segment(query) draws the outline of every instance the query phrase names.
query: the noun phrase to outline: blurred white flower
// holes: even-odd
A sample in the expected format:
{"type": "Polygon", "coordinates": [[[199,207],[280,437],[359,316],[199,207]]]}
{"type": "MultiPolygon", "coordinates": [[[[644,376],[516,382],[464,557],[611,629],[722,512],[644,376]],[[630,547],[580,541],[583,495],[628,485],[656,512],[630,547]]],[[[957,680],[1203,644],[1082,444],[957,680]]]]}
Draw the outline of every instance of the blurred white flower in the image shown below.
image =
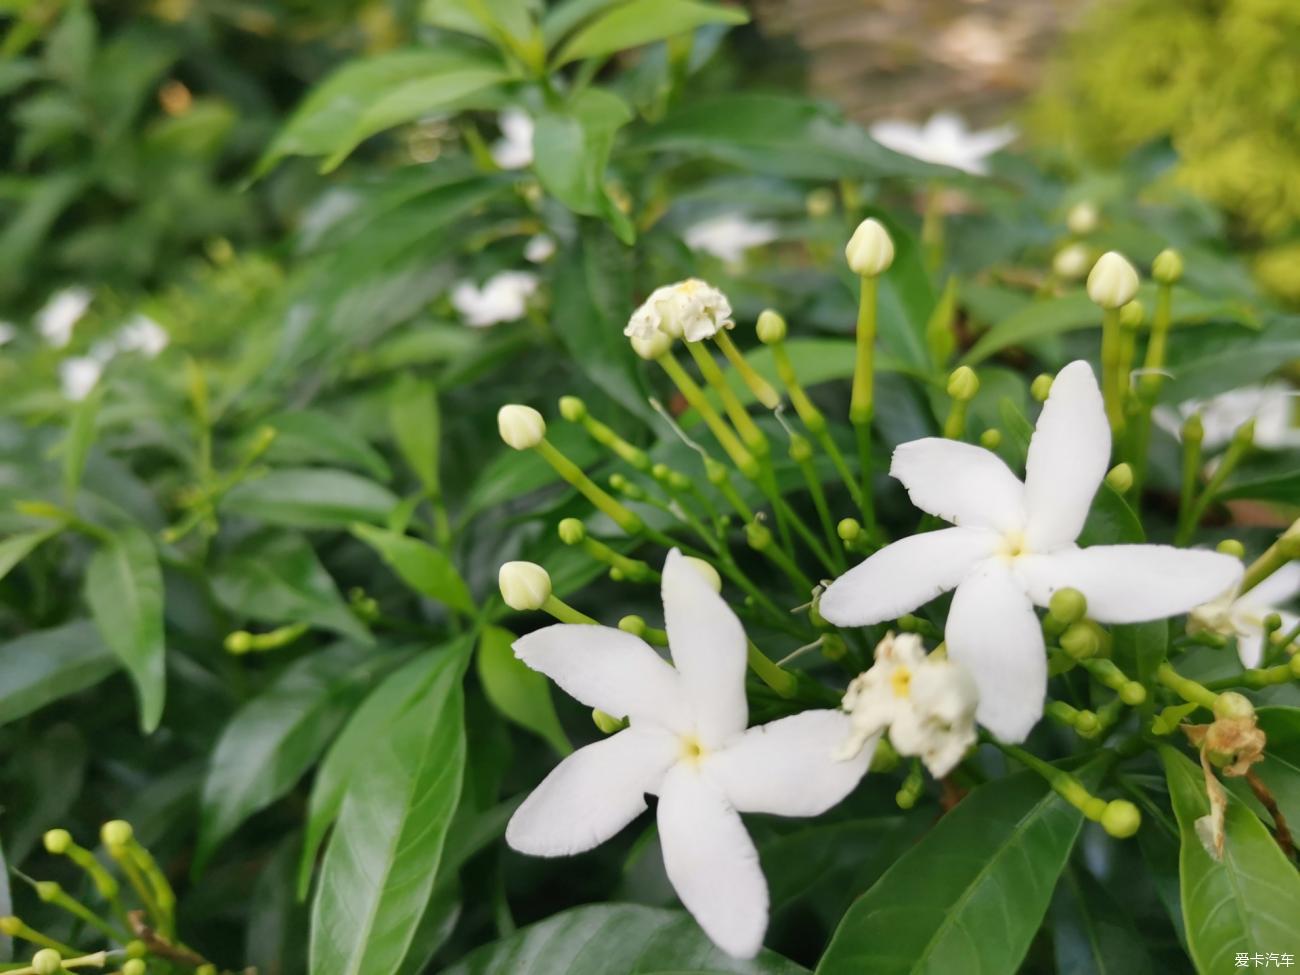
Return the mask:
{"type": "Polygon", "coordinates": [[[869,130],[872,137],[887,148],[923,161],[948,166],[978,175],[986,173],[985,159],[1011,143],[1019,133],[1012,124],[981,131],[971,131],[960,116],[950,112],[938,112],[924,126],[901,120],[884,120],[874,123],[869,130]]]}
{"type": "Polygon", "coordinates": [[[525,258],[532,263],[539,264],[548,260],[556,252],[556,244],[553,238],[545,234],[537,234],[528,240],[525,246],[524,253],[525,258]]]}
{"type": "Polygon", "coordinates": [[[124,352],[140,352],[150,358],[154,358],[164,350],[169,343],[169,334],[158,322],[143,313],[135,315],[119,329],[114,339],[117,350],[124,352]]]}
{"type": "Polygon", "coordinates": [[[1200,412],[1204,431],[1203,445],[1209,450],[1225,445],[1241,425],[1253,418],[1255,422],[1254,445],[1268,449],[1281,449],[1300,447],[1300,392],[1283,383],[1269,383],[1236,389],[1205,400],[1188,400],[1175,407],[1157,407],[1153,415],[1156,424],[1175,437],[1180,437],[1183,422],[1195,413],[1200,412]]]}
{"type": "Polygon", "coordinates": [[[1052,265],[1053,271],[1059,278],[1069,281],[1080,280],[1087,274],[1092,265],[1091,253],[1086,245],[1077,242],[1065,246],[1055,254],[1052,265]]]}
{"type": "Polygon", "coordinates": [[[38,332],[49,345],[58,348],[64,347],[70,342],[75,326],[84,315],[92,299],[92,294],[88,289],[81,287],[71,287],[55,293],[36,314],[36,323],[38,332]]]}
{"type": "Polygon", "coordinates": [[[569,755],[529,796],[511,818],[505,835],[511,848],[533,855],[550,857],[583,853],[611,838],[646,809],[645,794],[658,795],[658,831],[667,875],[682,902],[714,943],[735,957],[752,958],[761,947],[768,920],[768,891],[755,848],[738,814],[752,812],[791,817],[820,815],[849,795],[867,770],[872,748],[839,762],[833,754],[850,732],[849,717],[836,709],[810,710],[749,729],[745,684],[747,641],[741,622],[695,567],[675,549],[669,553],[662,573],[662,594],[672,665],[641,639],[619,629],[590,625],[551,625],[514,642],[516,656],[587,706],[630,721],[627,728],[569,755]]]}
{"type": "Polygon", "coordinates": [[[691,278],[683,281],[657,288],[632,315],[624,331],[625,335],[637,340],[651,340],[659,333],[673,338],[684,337],[687,342],[694,342],[709,338],[719,331],[733,327],[731,307],[727,298],[720,290],[699,279],[691,278]]]}
{"type": "Polygon", "coordinates": [[[1300,595],[1300,563],[1292,562],[1277,570],[1244,594],[1239,595],[1235,587],[1216,599],[1193,609],[1187,630],[1194,633],[1207,630],[1223,636],[1236,638],[1238,654],[1243,666],[1250,668],[1258,667],[1263,660],[1265,647],[1264,621],[1271,613],[1278,613],[1282,622],[1281,632],[1288,633],[1300,622],[1300,617],[1279,608],[1300,595]]]}
{"type": "Polygon", "coordinates": [[[944,631],[950,659],[967,667],[980,693],[976,719],[1003,741],[1021,742],[1041,716],[1048,678],[1043,632],[1033,606],[1046,606],[1057,589],[1075,588],[1087,598],[1087,616],[1101,623],[1131,623],[1183,614],[1239,583],[1243,569],[1238,559],[1218,553],[1159,545],[1099,545],[1081,549],[1075,544],[1110,463],[1111,435],[1096,379],[1088,363],[1076,360],[1057,373],[1029,444],[1025,481],[1021,481],[995,453],[967,443],[928,437],[896,448],[889,473],[904,484],[914,505],[956,526],[894,541],[834,582],[822,595],[818,608],[826,620],[839,626],[866,626],[897,618],[949,590],[955,590],[944,631]]]}
{"type": "Polygon", "coordinates": [[[5,321],[0,321],[0,346],[6,345],[16,337],[17,333],[16,326],[9,322],[5,321]]]}
{"type": "Polygon", "coordinates": [[[517,169],[527,167],[533,161],[533,144],[534,122],[526,112],[517,108],[507,108],[499,114],[498,122],[502,137],[491,146],[491,153],[494,163],[503,169],[517,169]]]}
{"type": "Polygon", "coordinates": [[[779,236],[777,225],[770,221],[755,221],[738,212],[729,212],[705,219],[690,226],[684,233],[684,241],[694,250],[710,254],[730,264],[739,264],[748,250],[771,242],[779,236]]]}
{"type": "Polygon", "coordinates": [[[96,385],[104,369],[104,361],[94,356],[75,356],[63,360],[59,365],[59,375],[62,392],[66,399],[76,402],[85,399],[96,385]]]}
{"type": "Polygon", "coordinates": [[[978,695],[974,682],[962,666],[946,659],[926,655],[919,635],[889,633],[876,647],[874,665],[851,682],[841,704],[850,715],[853,732],[838,755],[854,757],[868,741],[887,729],[894,748],[902,755],[920,757],[935,778],[946,775],[976,741],[975,717],[978,695]]]}
{"type": "Polygon", "coordinates": [[[494,275],[480,286],[469,280],[460,281],[454,286],[451,296],[451,303],[472,327],[484,327],[503,322],[515,321],[523,317],[526,311],[528,298],[536,291],[539,282],[537,276],[530,272],[520,271],[505,271],[494,275]]]}

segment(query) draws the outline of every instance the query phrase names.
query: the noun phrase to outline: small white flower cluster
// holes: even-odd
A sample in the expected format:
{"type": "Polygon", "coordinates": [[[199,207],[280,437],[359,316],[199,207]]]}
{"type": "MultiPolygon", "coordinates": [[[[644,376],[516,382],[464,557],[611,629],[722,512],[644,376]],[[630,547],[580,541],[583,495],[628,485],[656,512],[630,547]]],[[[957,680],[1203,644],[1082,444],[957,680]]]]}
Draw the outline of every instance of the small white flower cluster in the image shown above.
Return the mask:
{"type": "Polygon", "coordinates": [[[655,289],[642,305],[633,313],[623,333],[635,342],[657,342],[662,335],[670,339],[682,338],[689,343],[709,339],[720,331],[734,327],[731,305],[725,295],[718,289],[699,279],[691,278],[655,289]]]}
{"type": "Polygon", "coordinates": [[[535,274],[525,271],[503,271],[492,276],[480,286],[469,280],[462,280],[454,286],[451,296],[452,306],[464,317],[466,324],[474,327],[485,327],[522,318],[526,312],[528,300],[536,290],[539,282],[535,274]]]}
{"type": "Polygon", "coordinates": [[[865,746],[887,731],[893,748],[901,755],[919,757],[936,779],[945,775],[957,764],[976,740],[975,715],[978,695],[974,682],[964,668],[942,656],[927,656],[919,635],[890,633],[876,646],[874,666],[851,681],[842,703],[849,716],[854,731],[837,756],[844,759],[855,757],[865,746]]]}

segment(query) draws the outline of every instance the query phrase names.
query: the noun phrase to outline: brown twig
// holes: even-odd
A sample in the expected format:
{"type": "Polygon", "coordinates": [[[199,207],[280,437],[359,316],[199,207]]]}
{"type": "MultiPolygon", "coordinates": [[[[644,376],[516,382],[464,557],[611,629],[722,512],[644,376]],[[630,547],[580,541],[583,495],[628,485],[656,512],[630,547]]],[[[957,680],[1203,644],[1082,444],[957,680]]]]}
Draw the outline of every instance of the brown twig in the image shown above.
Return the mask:
{"type": "Polygon", "coordinates": [[[1245,778],[1259,802],[1264,806],[1273,820],[1275,838],[1279,846],[1288,859],[1294,860],[1295,856],[1294,841],[1285,818],[1271,792],[1252,770],[1247,772],[1245,778]]]}
{"type": "Polygon", "coordinates": [[[127,913],[135,937],[145,944],[149,952],[159,957],[195,968],[209,963],[205,958],[183,945],[174,944],[151,927],[145,920],[147,914],[142,910],[134,910],[127,913]]]}

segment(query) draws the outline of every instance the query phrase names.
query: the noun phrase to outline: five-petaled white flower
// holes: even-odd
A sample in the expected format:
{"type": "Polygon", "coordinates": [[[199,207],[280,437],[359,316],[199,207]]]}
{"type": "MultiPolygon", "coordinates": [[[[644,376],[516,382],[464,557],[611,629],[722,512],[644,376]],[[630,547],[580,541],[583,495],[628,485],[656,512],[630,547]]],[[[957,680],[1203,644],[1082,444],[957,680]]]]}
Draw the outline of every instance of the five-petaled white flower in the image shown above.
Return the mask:
{"type": "Polygon", "coordinates": [[[1088,364],[1078,360],[1059,371],[1029,445],[1025,482],[1021,482],[995,453],[961,442],[927,437],[896,448],[890,471],[907,489],[913,504],[957,526],[916,535],[887,545],[831,585],[820,599],[821,615],[839,626],[864,626],[891,620],[954,588],[945,634],[949,656],[969,669],[979,690],[978,721],[1002,740],[1021,742],[1042,714],[1047,675],[1043,635],[1033,605],[1046,606],[1055,590],[1072,586],[1086,596],[1088,615],[1101,623],[1130,623],[1181,614],[1233,587],[1243,573],[1240,561],[1222,554],[1157,545],[1105,545],[1080,548],[1075,544],[1109,464],[1111,438],[1097,382],[1088,364]]]}
{"type": "Polygon", "coordinates": [[[974,682],[962,666],[944,657],[927,656],[919,635],[888,633],[875,649],[875,665],[852,681],[841,703],[850,716],[854,731],[838,754],[842,757],[852,757],[887,729],[892,746],[903,756],[920,756],[934,777],[946,776],[976,740],[975,717],[978,696],[974,682]]]}
{"type": "Polygon", "coordinates": [[[655,289],[642,305],[633,313],[624,331],[625,335],[638,340],[650,340],[660,333],[691,342],[700,341],[711,337],[721,330],[733,328],[732,309],[726,296],[718,289],[699,279],[691,278],[655,289]]]}
{"type": "Polygon", "coordinates": [[[779,236],[777,225],[770,221],[755,221],[738,212],[728,212],[705,219],[690,226],[684,233],[684,241],[694,250],[710,254],[731,265],[740,264],[749,249],[768,244],[779,236]]]}
{"type": "Polygon", "coordinates": [[[1236,586],[1213,601],[1197,607],[1192,611],[1188,627],[1191,632],[1207,630],[1225,636],[1235,636],[1240,660],[1244,667],[1257,668],[1263,660],[1265,649],[1265,618],[1276,612],[1282,621],[1281,633],[1289,633],[1300,621],[1300,616],[1278,608],[1300,595],[1300,563],[1292,562],[1279,569],[1245,593],[1239,595],[1236,586]]]}
{"type": "Polygon", "coordinates": [[[485,327],[522,318],[526,312],[528,299],[538,288],[538,277],[530,272],[522,271],[506,271],[495,274],[480,287],[470,280],[462,280],[454,286],[451,296],[452,305],[465,318],[466,323],[474,327],[485,327]]]}
{"type": "Polygon", "coordinates": [[[1255,423],[1253,442],[1256,446],[1267,449],[1281,449],[1300,447],[1300,392],[1283,383],[1268,383],[1234,390],[1203,400],[1187,400],[1175,408],[1157,407],[1153,415],[1157,424],[1176,437],[1180,435],[1183,422],[1194,413],[1200,413],[1204,433],[1203,444],[1208,450],[1227,444],[1241,425],[1253,419],[1255,423]]]}
{"type": "Polygon", "coordinates": [[[760,949],[767,923],[768,893],[755,848],[738,813],[755,812],[787,816],[818,816],[849,794],[869,767],[870,749],[845,762],[833,756],[850,731],[849,717],[839,710],[812,710],[749,729],[744,685],[747,641],[738,618],[687,559],[673,549],[663,567],[662,592],[672,665],[641,639],[618,629],[588,625],[551,625],[515,642],[515,655],[584,704],[629,720],[629,728],[577,751],[558,765],[516,811],[507,828],[506,839],[515,850],[542,857],[583,853],[610,838],[646,809],[645,793],[658,795],[657,819],[666,873],[682,901],[714,943],[735,957],[752,957],[760,949]]]}
{"type": "Polygon", "coordinates": [[[947,166],[982,176],[986,171],[985,159],[1012,142],[1018,136],[1015,127],[1008,125],[989,130],[971,131],[960,116],[951,112],[938,112],[923,125],[900,120],[884,120],[874,123],[869,130],[873,139],[896,152],[927,162],[947,166]]]}

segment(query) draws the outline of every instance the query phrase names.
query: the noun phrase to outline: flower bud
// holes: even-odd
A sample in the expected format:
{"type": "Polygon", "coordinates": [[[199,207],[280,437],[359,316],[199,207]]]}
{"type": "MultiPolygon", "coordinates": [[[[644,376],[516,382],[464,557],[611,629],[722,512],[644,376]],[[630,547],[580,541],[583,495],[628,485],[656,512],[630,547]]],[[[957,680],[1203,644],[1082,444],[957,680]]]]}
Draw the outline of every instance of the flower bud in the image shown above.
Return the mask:
{"type": "Polygon", "coordinates": [[[1254,706],[1248,698],[1237,692],[1227,691],[1219,694],[1214,704],[1213,711],[1216,718],[1223,719],[1235,719],[1252,718],[1255,714],[1254,706]]]}
{"type": "Polygon", "coordinates": [[[126,943],[125,952],[129,959],[141,959],[147,956],[148,952],[148,947],[144,942],[137,939],[134,939],[126,943]]]}
{"type": "Polygon", "coordinates": [[[1097,227],[1099,223],[1099,213],[1097,208],[1093,203],[1085,201],[1075,204],[1068,212],[1066,220],[1067,226],[1071,233],[1078,236],[1082,236],[1092,233],[1097,227]]]}
{"type": "Polygon", "coordinates": [[[1133,474],[1131,466],[1125,462],[1117,465],[1108,472],[1105,478],[1106,482],[1113,490],[1122,495],[1128,492],[1133,484],[1133,474]]]}
{"type": "Polygon", "coordinates": [[[1032,381],[1030,389],[1031,395],[1036,401],[1041,403],[1046,401],[1049,396],[1054,377],[1049,374],[1044,373],[1039,375],[1032,381]]]}
{"type": "Polygon", "coordinates": [[[1087,606],[1085,597],[1079,590],[1067,587],[1058,590],[1051,595],[1049,602],[1049,611],[1053,617],[1062,623],[1068,625],[1078,622],[1086,615],[1087,606]]]}
{"type": "Polygon", "coordinates": [[[837,525],[837,534],[843,541],[850,542],[856,539],[861,533],[861,524],[855,518],[843,518],[837,525]]]}
{"type": "Polygon", "coordinates": [[[790,458],[796,462],[801,464],[806,463],[812,459],[813,453],[813,448],[811,443],[805,438],[796,434],[791,436],[789,452],[790,458]]]}
{"type": "Polygon", "coordinates": [[[1090,710],[1081,710],[1076,713],[1074,724],[1075,729],[1081,735],[1087,737],[1093,736],[1100,728],[1100,723],[1096,713],[1090,710]]]}
{"type": "Polygon", "coordinates": [[[779,313],[771,309],[765,309],[760,313],[756,325],[756,332],[761,343],[768,344],[779,343],[785,339],[788,329],[786,321],[779,313]]]}
{"type": "Polygon", "coordinates": [[[1160,252],[1153,261],[1152,270],[1152,276],[1159,283],[1169,285],[1173,284],[1180,280],[1184,271],[1184,262],[1180,253],[1176,250],[1169,248],[1160,252]]]}
{"type": "MultiPolygon", "coordinates": [[[[122,966],[121,971],[122,975],[144,975],[146,968],[145,962],[139,958],[130,958],[122,966]]],[[[196,970],[196,975],[200,974],[202,967],[212,967],[210,966],[201,966],[201,968],[196,970]]]]}
{"type": "Polygon", "coordinates": [[[63,970],[62,957],[56,949],[44,948],[37,952],[31,959],[30,966],[35,975],[56,975],[63,970]]]}
{"type": "Polygon", "coordinates": [[[610,715],[598,709],[594,709],[592,712],[593,721],[598,729],[605,734],[613,734],[623,729],[626,725],[625,721],[610,715]]]}
{"type": "Polygon", "coordinates": [[[1098,797],[1090,796],[1086,801],[1082,810],[1085,816],[1092,821],[1098,821],[1104,816],[1107,805],[1106,801],[1098,797]]]}
{"type": "Polygon", "coordinates": [[[1133,329],[1139,328],[1145,320],[1145,308],[1139,300],[1134,299],[1124,304],[1120,311],[1119,320],[1122,327],[1133,329]]]}
{"type": "Polygon", "coordinates": [[[1071,657],[1076,660],[1084,660],[1094,656],[1101,650],[1101,643],[1099,635],[1093,626],[1088,625],[1087,621],[1080,621],[1070,625],[1060,636],[1059,643],[1062,649],[1071,657]]]}
{"type": "Polygon", "coordinates": [[[662,332],[657,332],[647,337],[632,337],[630,341],[633,349],[640,357],[646,360],[654,360],[666,353],[671,347],[673,340],[670,336],[662,332]]]}
{"type": "Polygon", "coordinates": [[[1129,681],[1122,686],[1118,692],[1121,700],[1127,706],[1137,706],[1145,702],[1147,695],[1146,688],[1140,683],[1133,681],[1129,681]]]}
{"type": "Polygon", "coordinates": [[[1119,252],[1111,251],[1102,255],[1095,264],[1087,279],[1087,293],[1093,302],[1105,309],[1118,309],[1133,299],[1137,292],[1139,284],[1137,272],[1129,262],[1119,252]]]}
{"type": "Polygon", "coordinates": [[[70,849],[73,843],[71,835],[66,829],[57,828],[46,831],[43,837],[43,843],[46,851],[54,855],[62,855],[70,849]]]}
{"type": "Polygon", "coordinates": [[[947,392],[950,397],[959,401],[968,402],[977,394],[980,386],[978,377],[973,369],[968,366],[960,366],[950,374],[947,384],[947,392]]]}
{"type": "Polygon", "coordinates": [[[1232,438],[1233,442],[1241,446],[1247,447],[1253,444],[1255,431],[1255,419],[1252,417],[1240,425],[1235,431],[1232,438]]]}
{"type": "Polygon", "coordinates": [[[523,561],[512,561],[502,565],[499,571],[498,581],[502,598],[509,607],[517,611],[529,611],[541,609],[551,595],[552,588],[550,576],[544,568],[535,563],[523,561]]]}
{"type": "Polygon", "coordinates": [[[558,533],[561,540],[565,545],[575,545],[581,543],[586,537],[585,526],[578,518],[564,518],[559,524],[558,533]]]}
{"type": "Polygon", "coordinates": [[[1077,242],[1066,246],[1053,255],[1052,270],[1055,275],[1063,280],[1072,281],[1081,279],[1088,273],[1091,262],[1091,253],[1088,247],[1077,242]]]}
{"type": "Polygon", "coordinates": [[[682,560],[696,570],[715,592],[721,592],[722,586],[721,577],[715,568],[705,560],[685,555],[682,560]]]}
{"type": "Polygon", "coordinates": [[[38,881],[33,885],[38,898],[44,902],[48,903],[59,897],[62,892],[62,888],[57,882],[49,881],[38,881]]]}
{"type": "Polygon", "coordinates": [[[1101,817],[1100,822],[1104,830],[1111,836],[1115,838],[1127,838],[1133,836],[1141,826],[1141,813],[1131,801],[1119,799],[1108,802],[1101,817]]]}
{"type": "Polygon", "coordinates": [[[517,450],[529,449],[538,445],[546,434],[546,424],[541,414],[533,408],[518,404],[509,404],[501,407],[497,416],[499,432],[502,440],[509,446],[517,450]]]}
{"type": "Polygon", "coordinates": [[[757,551],[761,551],[772,545],[773,537],[770,529],[754,520],[745,526],[745,531],[748,544],[757,551]]]}
{"type": "Polygon", "coordinates": [[[587,416],[587,408],[585,403],[581,398],[567,394],[559,399],[559,409],[563,418],[571,422],[579,422],[587,416]]]}
{"type": "Polygon", "coordinates": [[[621,618],[617,624],[618,628],[623,631],[639,637],[643,636],[648,628],[645,619],[637,615],[628,615],[621,618]]]}
{"type": "Polygon", "coordinates": [[[6,916],[0,917],[0,934],[11,936],[16,936],[20,934],[23,928],[23,923],[17,916],[6,916]]]}
{"type": "Polygon", "coordinates": [[[1239,540],[1233,539],[1223,539],[1216,547],[1216,551],[1239,559],[1244,559],[1245,555],[1245,549],[1243,544],[1239,540]]]}
{"type": "Polygon", "coordinates": [[[229,633],[224,641],[224,647],[227,652],[237,656],[250,652],[253,648],[254,640],[252,633],[241,630],[229,633]]]}
{"type": "Polygon", "coordinates": [[[894,259],[894,245],[885,227],[877,219],[869,218],[860,223],[845,248],[845,253],[848,265],[856,273],[865,277],[873,277],[882,273],[890,267],[894,259]]]}
{"type": "Polygon", "coordinates": [[[989,428],[982,432],[979,439],[980,444],[985,448],[991,450],[996,450],[1000,445],[1002,441],[1002,432],[996,428],[989,428]]]}
{"type": "Polygon", "coordinates": [[[825,187],[820,187],[809,192],[805,200],[806,209],[809,216],[816,218],[824,217],[833,212],[836,204],[836,199],[833,191],[825,187]]]}
{"type": "Polygon", "coordinates": [[[101,839],[105,846],[111,849],[124,847],[133,839],[133,829],[127,821],[118,819],[104,823],[101,829],[101,839]]]}
{"type": "Polygon", "coordinates": [[[1186,419],[1181,429],[1181,435],[1184,443],[1198,445],[1204,440],[1204,427],[1202,419],[1199,413],[1195,413],[1186,419]]]}

